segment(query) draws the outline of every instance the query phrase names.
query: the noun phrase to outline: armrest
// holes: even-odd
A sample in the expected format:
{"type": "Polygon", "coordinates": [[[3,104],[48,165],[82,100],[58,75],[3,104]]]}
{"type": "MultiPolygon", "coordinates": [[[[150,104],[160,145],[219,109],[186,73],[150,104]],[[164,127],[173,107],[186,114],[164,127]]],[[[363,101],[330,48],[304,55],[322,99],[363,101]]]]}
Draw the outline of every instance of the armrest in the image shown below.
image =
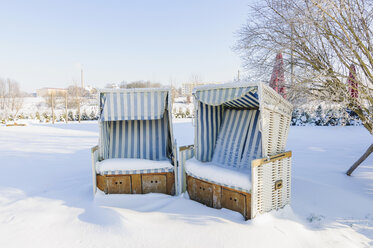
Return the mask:
{"type": "Polygon", "coordinates": [[[279,160],[293,156],[291,151],[286,151],[288,152],[281,153],[274,155],[270,156],[266,158],[257,159],[252,161],[252,166],[255,167],[259,166],[279,160]]]}
{"type": "Polygon", "coordinates": [[[97,145],[91,148],[91,153],[93,153],[99,149],[99,146],[97,145]]]}
{"type": "Polygon", "coordinates": [[[191,159],[194,155],[194,145],[187,145],[189,146],[185,146],[179,147],[179,157],[178,155],[179,161],[178,160],[179,170],[179,175],[181,175],[181,191],[184,192],[186,191],[186,179],[185,166],[186,160],[191,159]]]}
{"type": "Polygon", "coordinates": [[[186,161],[187,160],[193,157],[194,155],[194,145],[187,145],[189,146],[185,146],[179,147],[179,153],[182,157],[183,155],[186,161]]]}
{"type": "Polygon", "coordinates": [[[251,165],[252,177],[252,188],[251,192],[252,196],[252,209],[251,212],[253,219],[257,213],[262,213],[281,208],[290,203],[291,195],[291,160],[292,152],[288,151],[270,156],[266,158],[257,159],[252,161],[251,165]]]}
{"type": "Polygon", "coordinates": [[[99,146],[97,145],[91,148],[92,169],[92,173],[93,193],[95,195],[97,189],[96,180],[96,162],[98,161],[99,157],[98,152],[99,146]]]}

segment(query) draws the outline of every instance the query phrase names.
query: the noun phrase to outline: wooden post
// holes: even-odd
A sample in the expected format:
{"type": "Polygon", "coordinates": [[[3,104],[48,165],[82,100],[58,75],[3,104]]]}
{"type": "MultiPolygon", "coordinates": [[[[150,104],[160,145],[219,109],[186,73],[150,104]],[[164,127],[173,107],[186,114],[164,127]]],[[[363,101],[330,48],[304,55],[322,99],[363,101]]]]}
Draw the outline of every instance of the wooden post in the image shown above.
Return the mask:
{"type": "Polygon", "coordinates": [[[142,192],[142,181],[141,174],[133,174],[132,176],[131,174],[132,186],[132,194],[141,194],[142,192]]]}
{"type": "Polygon", "coordinates": [[[373,151],[373,144],[370,145],[370,146],[364,154],[354,163],[346,173],[349,177],[355,169],[370,155],[373,151]]]}
{"type": "Polygon", "coordinates": [[[212,184],[213,188],[213,207],[217,209],[220,209],[221,207],[221,200],[222,190],[220,185],[218,185],[212,184]]]}

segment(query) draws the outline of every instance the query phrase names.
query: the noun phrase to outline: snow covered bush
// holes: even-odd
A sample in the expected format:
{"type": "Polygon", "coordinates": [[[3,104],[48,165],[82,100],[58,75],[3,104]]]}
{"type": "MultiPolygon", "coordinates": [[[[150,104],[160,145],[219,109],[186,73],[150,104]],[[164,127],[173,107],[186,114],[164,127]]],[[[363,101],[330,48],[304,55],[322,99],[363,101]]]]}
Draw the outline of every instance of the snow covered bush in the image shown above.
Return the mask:
{"type": "Polygon", "coordinates": [[[293,110],[291,125],[296,126],[304,126],[308,125],[313,126],[348,126],[352,125],[356,126],[358,125],[362,125],[362,123],[359,119],[358,115],[351,110],[347,110],[340,106],[331,106],[323,107],[320,103],[315,110],[309,106],[302,106],[297,108],[293,110]]]}

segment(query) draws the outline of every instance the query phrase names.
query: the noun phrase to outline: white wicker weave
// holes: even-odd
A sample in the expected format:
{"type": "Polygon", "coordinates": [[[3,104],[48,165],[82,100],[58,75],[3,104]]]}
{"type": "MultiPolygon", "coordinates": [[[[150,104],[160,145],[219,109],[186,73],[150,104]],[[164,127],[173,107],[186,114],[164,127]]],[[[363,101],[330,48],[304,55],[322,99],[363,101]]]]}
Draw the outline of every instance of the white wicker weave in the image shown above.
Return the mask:
{"type": "Polygon", "coordinates": [[[285,149],[291,118],[292,110],[292,106],[289,102],[284,99],[271,88],[265,85],[262,85],[261,90],[261,99],[260,106],[261,118],[262,122],[261,129],[263,139],[262,140],[262,149],[264,157],[274,155],[285,151],[285,149]]]}
{"type": "Polygon", "coordinates": [[[258,213],[262,213],[281,208],[286,205],[290,204],[291,192],[291,157],[288,157],[274,161],[266,163],[259,166],[255,166],[255,159],[252,163],[252,201],[251,218],[254,218],[258,213]],[[275,186],[276,182],[282,180],[282,188],[276,190],[275,186]]]}
{"type": "MultiPolygon", "coordinates": [[[[253,218],[259,213],[263,213],[275,209],[281,208],[290,203],[291,193],[291,157],[287,157],[275,161],[266,163],[258,166],[254,166],[258,161],[252,161],[252,209],[251,213],[253,218]],[[282,179],[282,188],[275,190],[275,183],[282,179]]],[[[262,149],[264,157],[275,156],[285,152],[286,145],[291,118],[292,110],[292,105],[278,94],[271,88],[265,85],[261,85],[260,90],[261,102],[260,100],[262,143],[262,149]]]]}

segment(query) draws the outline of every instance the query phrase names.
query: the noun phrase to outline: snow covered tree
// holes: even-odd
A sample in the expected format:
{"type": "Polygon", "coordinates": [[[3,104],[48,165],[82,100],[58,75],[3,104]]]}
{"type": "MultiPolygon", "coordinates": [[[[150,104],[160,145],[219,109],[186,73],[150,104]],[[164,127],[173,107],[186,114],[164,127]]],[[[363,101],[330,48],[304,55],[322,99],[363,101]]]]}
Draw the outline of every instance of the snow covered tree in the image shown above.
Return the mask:
{"type": "Polygon", "coordinates": [[[185,113],[186,117],[190,117],[190,112],[189,108],[186,108],[186,112],[185,113]]]}
{"type": "Polygon", "coordinates": [[[74,117],[73,112],[70,110],[68,113],[68,121],[74,121],[75,120],[74,117]]]}
{"type": "Polygon", "coordinates": [[[323,113],[321,105],[320,104],[317,108],[315,113],[316,113],[315,119],[314,122],[316,126],[323,126],[324,123],[323,118],[323,113]]]}
{"type": "Polygon", "coordinates": [[[88,115],[85,110],[84,110],[81,116],[81,119],[84,120],[89,120],[90,119],[88,115]]]}
{"type": "Polygon", "coordinates": [[[89,116],[91,120],[97,120],[98,118],[95,112],[95,111],[92,110],[90,116],[89,116]]]}
{"type": "Polygon", "coordinates": [[[359,117],[366,129],[373,135],[373,38],[373,2],[366,0],[263,0],[256,3],[252,6],[247,23],[239,32],[240,38],[236,49],[242,53],[246,68],[257,73],[259,78],[268,78],[271,70],[273,55],[282,52],[286,74],[290,76],[289,95],[302,98],[304,93],[309,97],[313,99],[334,101],[355,112],[359,117]],[[354,84],[348,84],[351,65],[355,66],[354,84]],[[357,98],[351,96],[349,88],[357,86],[359,94],[357,98]]]}

